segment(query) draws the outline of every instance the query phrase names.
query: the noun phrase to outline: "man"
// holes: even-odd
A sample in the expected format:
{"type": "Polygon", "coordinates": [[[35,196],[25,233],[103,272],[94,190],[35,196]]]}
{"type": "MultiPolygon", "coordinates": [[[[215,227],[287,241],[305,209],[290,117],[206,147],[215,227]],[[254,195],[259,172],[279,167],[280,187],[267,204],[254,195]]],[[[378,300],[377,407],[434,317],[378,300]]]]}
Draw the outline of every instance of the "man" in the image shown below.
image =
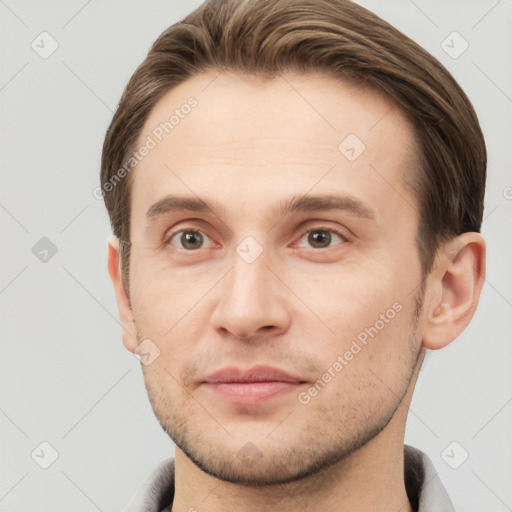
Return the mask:
{"type": "Polygon", "coordinates": [[[236,511],[305,510],[368,511],[454,510],[427,455],[403,444],[407,412],[425,351],[445,347],[465,329],[477,306],[485,272],[485,243],[480,235],[486,168],[485,144],[474,110],[462,90],[439,62],[398,31],[362,7],[345,0],[215,0],[206,3],[160,36],[127,86],[105,140],[100,178],[115,237],[109,242],[108,267],[114,285],[126,349],[140,355],[148,395],[157,418],[176,445],[175,460],[165,461],[135,494],[128,511],[236,511]]]}

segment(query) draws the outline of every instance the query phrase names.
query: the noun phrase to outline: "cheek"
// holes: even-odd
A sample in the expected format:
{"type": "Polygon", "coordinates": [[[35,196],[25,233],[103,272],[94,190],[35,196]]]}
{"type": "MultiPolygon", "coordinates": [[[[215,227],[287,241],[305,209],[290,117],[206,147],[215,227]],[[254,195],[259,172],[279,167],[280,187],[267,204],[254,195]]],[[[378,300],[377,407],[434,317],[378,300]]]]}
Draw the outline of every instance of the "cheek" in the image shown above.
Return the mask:
{"type": "Polygon", "coordinates": [[[361,267],[344,268],[315,280],[314,285],[297,293],[304,293],[310,310],[299,316],[300,330],[315,340],[315,345],[325,368],[329,368],[342,355],[342,365],[350,366],[354,370],[359,369],[363,373],[378,367],[384,377],[391,376],[387,369],[395,367],[399,372],[409,365],[418,347],[413,338],[412,325],[416,304],[416,292],[410,288],[411,279],[408,268],[403,273],[389,267],[374,265],[373,268],[361,267]],[[316,315],[318,320],[314,319],[312,312],[316,315]]]}
{"type": "Polygon", "coordinates": [[[201,306],[202,299],[206,296],[218,279],[216,271],[207,271],[195,272],[190,268],[170,268],[160,257],[146,260],[143,264],[135,263],[132,268],[131,276],[132,306],[137,315],[137,322],[161,337],[180,324],[187,321],[189,314],[201,306]]]}
{"type": "Polygon", "coordinates": [[[182,387],[178,384],[178,380],[173,369],[168,368],[168,362],[164,367],[159,361],[155,361],[151,366],[143,366],[143,374],[148,397],[154,412],[159,419],[164,424],[171,424],[176,422],[176,411],[184,411],[188,403],[188,395],[184,393],[182,387]]]}
{"type": "MultiPolygon", "coordinates": [[[[317,375],[317,379],[299,398],[299,403],[312,405],[312,409],[305,409],[309,414],[320,415],[323,407],[326,414],[340,418],[352,418],[369,425],[382,420],[397,406],[409,385],[410,379],[419,349],[418,343],[413,340],[410,320],[413,310],[395,302],[389,309],[382,309],[383,316],[368,315],[369,321],[360,329],[352,330],[351,335],[345,335],[340,322],[337,324],[338,334],[330,339],[323,338],[314,351],[322,372],[317,375]],[[334,412],[330,411],[333,403],[338,405],[334,412]]],[[[348,420],[346,435],[354,425],[348,420]]],[[[360,312],[360,318],[364,316],[366,312],[360,312]]]]}
{"type": "MultiPolygon", "coordinates": [[[[208,301],[205,297],[212,286],[209,280],[205,283],[194,281],[192,286],[189,280],[164,280],[149,276],[145,279],[140,279],[134,288],[133,299],[133,305],[139,340],[148,338],[158,347],[159,355],[147,372],[148,378],[155,383],[167,381],[172,386],[176,385],[175,379],[182,383],[187,374],[187,366],[199,349],[205,347],[200,344],[209,338],[205,333],[208,328],[208,301]]],[[[179,394],[180,389],[176,389],[174,394],[179,394]]]]}
{"type": "Polygon", "coordinates": [[[393,308],[394,303],[399,303],[403,307],[412,299],[408,294],[411,288],[407,286],[408,280],[402,277],[392,269],[374,263],[371,267],[358,265],[330,267],[332,270],[322,271],[316,275],[314,280],[289,277],[297,296],[304,298],[304,302],[309,308],[326,326],[326,334],[329,333],[327,326],[332,330],[331,335],[345,338],[354,336],[380,319],[381,314],[385,314],[390,309],[388,316],[394,319],[397,307],[393,308]]]}

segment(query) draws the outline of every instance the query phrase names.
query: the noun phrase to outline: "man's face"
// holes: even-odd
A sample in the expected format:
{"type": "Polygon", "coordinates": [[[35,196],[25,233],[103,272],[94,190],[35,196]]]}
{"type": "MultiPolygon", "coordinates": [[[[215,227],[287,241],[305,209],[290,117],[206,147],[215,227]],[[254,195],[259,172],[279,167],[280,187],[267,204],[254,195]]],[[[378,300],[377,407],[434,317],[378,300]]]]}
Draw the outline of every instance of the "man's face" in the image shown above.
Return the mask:
{"type": "Polygon", "coordinates": [[[421,344],[421,319],[416,319],[422,270],[415,242],[418,225],[415,201],[406,188],[404,175],[416,171],[415,148],[411,127],[393,103],[382,95],[319,75],[291,75],[265,82],[224,73],[199,75],[166,94],[154,107],[139,138],[141,146],[149,136],[158,143],[135,169],[132,182],[130,295],[139,343],[148,338],[161,355],[143,369],[150,401],[159,421],[179,447],[203,470],[225,480],[258,483],[283,482],[333,464],[371,439],[388,423],[408,389],[421,344]],[[240,374],[209,378],[214,372],[235,367],[242,373],[261,365],[279,369],[296,378],[289,383],[232,384],[240,374]],[[197,102],[159,142],[155,136],[160,126],[193,95],[197,102]],[[190,199],[187,209],[175,205],[167,196],[190,199]],[[199,210],[192,202],[211,205],[199,210]]]}

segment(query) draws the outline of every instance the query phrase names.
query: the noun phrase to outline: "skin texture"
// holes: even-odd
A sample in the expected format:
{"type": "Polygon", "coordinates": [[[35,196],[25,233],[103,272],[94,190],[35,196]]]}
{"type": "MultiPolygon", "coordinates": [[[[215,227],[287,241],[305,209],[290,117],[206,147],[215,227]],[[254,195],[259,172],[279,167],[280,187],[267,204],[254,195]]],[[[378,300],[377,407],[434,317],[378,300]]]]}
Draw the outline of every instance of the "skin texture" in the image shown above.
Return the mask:
{"type": "Polygon", "coordinates": [[[442,348],[464,330],[475,309],[483,282],[485,245],[477,233],[466,233],[448,242],[438,254],[433,272],[423,281],[415,238],[418,227],[416,201],[407,188],[405,177],[416,170],[416,147],[411,127],[396,105],[386,96],[321,75],[287,74],[269,81],[222,72],[199,74],[166,94],[153,109],[138,140],[142,142],[192,95],[199,103],[132,171],[130,296],[124,291],[119,270],[117,239],[109,242],[109,269],[114,285],[122,323],[124,345],[132,352],[146,338],[161,352],[151,364],[142,366],[149,398],[159,422],[176,443],[176,491],[172,510],[297,510],[298,502],[306,510],[409,510],[403,479],[403,440],[407,411],[424,350],[442,348]],[[257,364],[271,365],[299,377],[304,382],[297,389],[256,405],[236,405],[214,394],[203,382],[208,374],[231,365],[246,370],[257,364]],[[359,208],[280,212],[292,199],[329,195],[349,197],[359,208]],[[203,200],[220,206],[208,211],[171,211],[148,218],[148,209],[169,195],[203,200]],[[352,162],[338,146],[351,133],[364,142],[365,150],[352,162]],[[203,233],[198,249],[186,249],[180,245],[182,230],[203,233]],[[373,335],[354,349],[353,341],[373,325],[373,335]],[[329,380],[316,394],[309,391],[319,379],[329,380]],[[240,254],[255,254],[256,249],[262,253],[250,264],[240,254]],[[339,372],[333,367],[340,355],[344,362],[339,372]],[[315,245],[315,235],[326,244],[315,245]]]}

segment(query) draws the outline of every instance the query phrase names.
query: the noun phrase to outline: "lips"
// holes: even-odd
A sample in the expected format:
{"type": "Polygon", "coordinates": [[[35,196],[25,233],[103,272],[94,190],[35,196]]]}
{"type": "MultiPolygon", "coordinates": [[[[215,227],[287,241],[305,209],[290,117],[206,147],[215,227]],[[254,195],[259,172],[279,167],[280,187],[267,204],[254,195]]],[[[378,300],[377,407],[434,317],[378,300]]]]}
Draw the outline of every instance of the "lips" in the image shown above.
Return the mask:
{"type": "Polygon", "coordinates": [[[307,381],[277,368],[266,366],[256,366],[244,371],[234,367],[228,367],[215,372],[206,377],[203,383],[206,388],[217,396],[236,404],[243,405],[255,405],[263,403],[286,393],[296,390],[307,381]]]}
{"type": "Polygon", "coordinates": [[[272,382],[283,382],[294,383],[296,384],[304,381],[298,377],[292,375],[279,369],[267,366],[256,366],[248,370],[243,371],[235,367],[231,367],[225,368],[213,373],[206,378],[204,382],[213,383],[237,383],[272,382]]]}

